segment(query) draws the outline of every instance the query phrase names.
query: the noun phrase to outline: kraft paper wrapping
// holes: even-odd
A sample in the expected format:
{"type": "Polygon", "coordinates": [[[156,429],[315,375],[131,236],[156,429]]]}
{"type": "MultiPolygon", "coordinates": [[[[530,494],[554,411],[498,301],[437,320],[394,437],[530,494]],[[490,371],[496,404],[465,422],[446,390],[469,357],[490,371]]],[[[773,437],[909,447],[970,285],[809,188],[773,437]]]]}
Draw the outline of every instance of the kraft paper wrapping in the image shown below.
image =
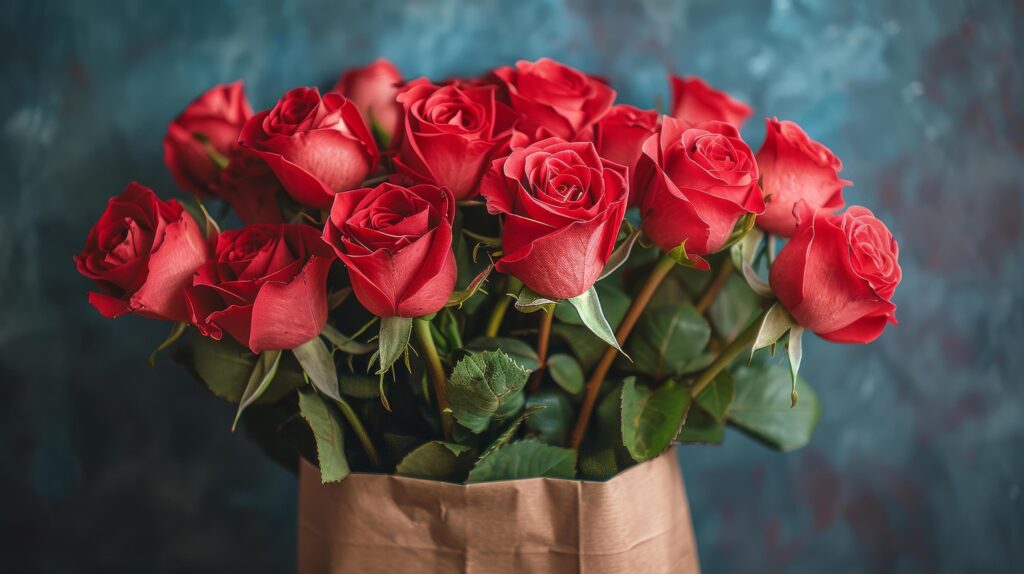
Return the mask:
{"type": "Polygon", "coordinates": [[[699,567],[690,513],[674,448],[657,459],[632,468],[604,483],[543,478],[462,485],[383,475],[354,473],[340,483],[321,484],[318,468],[303,460],[300,464],[298,563],[299,574],[338,573],[519,573],[665,573],[698,574],[699,567]]]}

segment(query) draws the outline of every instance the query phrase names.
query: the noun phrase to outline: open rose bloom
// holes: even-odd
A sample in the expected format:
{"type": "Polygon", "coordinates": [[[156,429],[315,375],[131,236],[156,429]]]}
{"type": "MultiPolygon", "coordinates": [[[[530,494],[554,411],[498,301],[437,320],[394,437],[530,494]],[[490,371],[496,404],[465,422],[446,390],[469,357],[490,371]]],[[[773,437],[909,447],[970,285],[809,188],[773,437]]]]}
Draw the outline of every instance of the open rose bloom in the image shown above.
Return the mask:
{"type": "Polygon", "coordinates": [[[672,445],[721,442],[729,425],[780,451],[806,446],[820,415],[817,394],[798,373],[805,335],[839,343],[868,344],[896,324],[894,299],[901,279],[897,242],[887,226],[866,207],[845,204],[840,158],[795,122],[769,118],[765,140],[754,149],[739,130],[754,109],[700,78],[670,76],[673,101],[668,115],[616,100],[616,91],[601,78],[547,58],[456,79],[405,79],[386,59],[342,72],[334,89],[292,88],[267,110],[251,111],[240,82],[220,85],[199,96],[171,121],[164,144],[164,162],[188,199],[179,203],[134,182],[109,202],[73,261],[94,287],[87,300],[106,318],[131,314],[168,322],[171,334],[163,345],[217,396],[236,405],[234,421],[277,454],[292,446],[301,475],[300,566],[303,571],[393,571],[413,562],[426,571],[697,571],[696,551],[672,445]]]}

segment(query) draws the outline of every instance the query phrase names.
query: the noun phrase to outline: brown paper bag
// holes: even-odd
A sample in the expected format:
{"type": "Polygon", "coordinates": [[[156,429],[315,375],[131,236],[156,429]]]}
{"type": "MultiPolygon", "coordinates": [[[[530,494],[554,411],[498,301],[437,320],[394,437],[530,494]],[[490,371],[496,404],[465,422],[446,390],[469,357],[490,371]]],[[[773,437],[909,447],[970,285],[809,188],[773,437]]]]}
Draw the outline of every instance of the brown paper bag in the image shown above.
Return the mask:
{"type": "Polygon", "coordinates": [[[632,468],[604,483],[544,478],[462,485],[383,475],[354,473],[340,483],[321,484],[318,468],[302,460],[300,474],[298,550],[299,574],[336,573],[544,573],[668,573],[697,574],[699,568],[689,509],[674,448],[657,459],[632,468]]]}

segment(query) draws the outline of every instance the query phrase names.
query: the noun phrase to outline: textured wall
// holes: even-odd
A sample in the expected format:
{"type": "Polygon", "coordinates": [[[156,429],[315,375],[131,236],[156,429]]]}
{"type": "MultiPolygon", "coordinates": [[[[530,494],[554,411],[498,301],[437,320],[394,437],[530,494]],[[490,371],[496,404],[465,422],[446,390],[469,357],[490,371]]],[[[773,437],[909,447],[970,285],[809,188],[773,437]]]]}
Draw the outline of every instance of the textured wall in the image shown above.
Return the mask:
{"type": "MultiPolygon", "coordinates": [[[[826,410],[811,446],[788,456],[767,451],[736,433],[721,448],[693,447],[681,452],[706,572],[1006,572],[1024,559],[1024,384],[1024,223],[1024,76],[1024,4],[1000,1],[859,0],[692,1],[434,2],[272,1],[87,2],[30,0],[3,3],[0,34],[5,45],[0,96],[0,415],[1,569],[5,571],[287,571],[293,566],[295,483],[241,437],[227,433],[231,409],[203,391],[165,358],[154,372],[145,367],[144,356],[163,337],[166,326],[132,318],[109,323],[85,304],[86,281],[75,274],[71,260],[108,197],[136,178],[172,195],[173,186],[160,161],[160,140],[167,121],[193,96],[212,84],[242,77],[256,106],[267,106],[290,86],[330,83],[342,68],[387,55],[410,76],[473,73],[520,58],[552,56],[611,79],[625,102],[648,106],[667,95],[665,72],[697,73],[755,105],[759,113],[795,120],[840,155],[855,186],[846,197],[871,208],[891,224],[901,244],[904,282],[896,296],[901,324],[869,348],[806,342],[805,374],[817,387],[826,410]]],[[[756,148],[764,128],[754,120],[744,133],[756,148]]]]}

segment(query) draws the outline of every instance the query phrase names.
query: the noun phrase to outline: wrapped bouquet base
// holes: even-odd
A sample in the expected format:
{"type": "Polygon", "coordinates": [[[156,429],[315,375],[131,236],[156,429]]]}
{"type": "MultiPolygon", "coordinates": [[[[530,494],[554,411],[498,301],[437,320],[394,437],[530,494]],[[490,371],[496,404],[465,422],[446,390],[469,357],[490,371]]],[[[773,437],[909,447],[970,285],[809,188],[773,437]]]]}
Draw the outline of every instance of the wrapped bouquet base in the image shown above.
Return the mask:
{"type": "Polygon", "coordinates": [[[628,572],[689,574],[700,572],[690,513],[674,448],[658,458],[632,468],[605,482],[596,482],[541,478],[463,485],[385,475],[354,473],[340,483],[322,484],[319,469],[305,461],[301,462],[299,503],[298,570],[302,574],[333,572],[388,573],[513,572],[547,573],[584,572],[590,574],[628,572]]]}

